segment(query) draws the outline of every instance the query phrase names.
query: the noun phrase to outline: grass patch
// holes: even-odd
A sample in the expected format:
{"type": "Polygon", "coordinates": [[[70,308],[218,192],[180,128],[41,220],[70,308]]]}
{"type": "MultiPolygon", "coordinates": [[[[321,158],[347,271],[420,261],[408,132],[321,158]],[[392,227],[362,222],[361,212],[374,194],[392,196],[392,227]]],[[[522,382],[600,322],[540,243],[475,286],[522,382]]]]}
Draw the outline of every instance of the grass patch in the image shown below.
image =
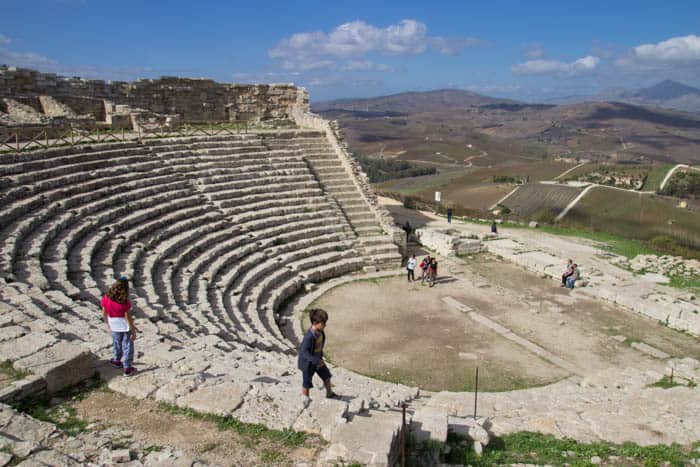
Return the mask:
{"type": "Polygon", "coordinates": [[[657,191],[659,188],[661,183],[665,177],[668,172],[673,166],[672,164],[663,164],[651,170],[647,176],[644,184],[641,190],[648,191],[657,191]]]}
{"type": "Polygon", "coordinates": [[[163,450],[163,446],[156,445],[152,445],[143,449],[144,456],[154,452],[160,452],[163,450]]]}
{"type": "Polygon", "coordinates": [[[94,391],[104,389],[105,385],[96,374],[94,377],[76,385],[58,392],[50,397],[33,398],[25,399],[12,405],[15,409],[41,421],[52,423],[71,436],[75,436],[85,430],[89,422],[78,417],[76,409],[68,403],[84,399],[89,394],[94,391]],[[52,406],[50,402],[52,398],[57,398],[65,401],[60,404],[52,406]]]}
{"type": "Polygon", "coordinates": [[[217,428],[222,431],[233,431],[253,441],[263,439],[279,443],[287,447],[293,448],[303,446],[309,439],[309,435],[305,433],[287,429],[283,430],[277,430],[268,428],[261,424],[252,424],[242,422],[230,416],[223,416],[203,413],[187,408],[183,408],[170,404],[161,402],[159,405],[161,409],[171,414],[182,415],[195,420],[205,421],[216,424],[217,428]]]}
{"type": "Polygon", "coordinates": [[[676,288],[688,290],[696,294],[700,294],[700,276],[689,276],[675,275],[670,277],[670,281],[668,285],[676,288]]]}
{"type": "Polygon", "coordinates": [[[24,370],[19,370],[14,368],[12,362],[7,360],[0,363],[0,373],[1,373],[12,381],[18,381],[23,379],[32,373],[28,371],[24,370]]]}
{"type": "Polygon", "coordinates": [[[683,447],[677,444],[665,445],[640,446],[634,443],[625,443],[621,445],[605,442],[582,443],[568,438],[558,439],[550,435],[530,432],[519,432],[492,439],[480,457],[475,454],[471,448],[461,446],[458,438],[451,436],[448,441],[452,448],[444,461],[455,464],[478,466],[506,465],[515,463],[560,465],[565,463],[574,466],[586,466],[591,465],[590,459],[595,456],[600,457],[607,465],[637,463],[649,466],[671,465],[680,467],[689,464],[691,459],[700,456],[696,447],[683,447]]]}
{"type": "Polygon", "coordinates": [[[683,386],[682,384],[678,383],[678,381],[673,381],[668,375],[664,375],[660,380],[647,386],[652,387],[656,387],[664,389],[669,389],[674,387],[683,386]]]}

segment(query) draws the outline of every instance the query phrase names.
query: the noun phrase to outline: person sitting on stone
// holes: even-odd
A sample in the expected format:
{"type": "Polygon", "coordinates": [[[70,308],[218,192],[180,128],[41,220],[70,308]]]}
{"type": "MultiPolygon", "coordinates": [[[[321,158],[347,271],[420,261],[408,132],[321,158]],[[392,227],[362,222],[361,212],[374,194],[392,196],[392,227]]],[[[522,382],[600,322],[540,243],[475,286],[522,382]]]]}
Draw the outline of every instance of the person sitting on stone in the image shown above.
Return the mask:
{"type": "Polygon", "coordinates": [[[133,366],[134,348],[134,341],[136,337],[136,329],[133,319],[131,304],[128,298],[129,289],[128,280],[125,276],[121,276],[110,288],[101,300],[101,306],[105,322],[112,336],[113,348],[113,358],[109,361],[115,367],[122,368],[125,376],[130,376],[136,371],[133,366]]]}
{"type": "Polygon", "coordinates": [[[578,265],[573,263],[571,273],[567,278],[566,281],[566,287],[569,289],[573,289],[574,287],[575,282],[579,279],[579,272],[578,265]]]}
{"type": "Polygon", "coordinates": [[[560,287],[565,287],[567,284],[567,279],[572,273],[573,262],[572,259],[568,259],[567,262],[566,268],[562,276],[561,283],[560,287]]]}
{"type": "Polygon", "coordinates": [[[326,310],[316,308],[309,311],[311,325],[305,335],[301,344],[298,359],[298,367],[302,372],[302,393],[304,400],[304,408],[308,407],[310,400],[309,391],[312,386],[312,378],[315,373],[322,379],[326,390],[326,398],[337,398],[337,395],[333,392],[331,384],[331,373],[323,360],[323,349],[325,344],[326,338],[324,331],[328,318],[326,310]]]}

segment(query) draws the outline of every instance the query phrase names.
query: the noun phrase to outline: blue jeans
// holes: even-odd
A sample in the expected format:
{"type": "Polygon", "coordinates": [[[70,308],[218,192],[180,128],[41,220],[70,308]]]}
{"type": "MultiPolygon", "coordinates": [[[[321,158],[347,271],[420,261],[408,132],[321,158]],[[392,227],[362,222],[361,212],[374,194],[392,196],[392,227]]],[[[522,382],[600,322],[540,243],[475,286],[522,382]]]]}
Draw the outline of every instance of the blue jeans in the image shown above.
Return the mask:
{"type": "Polygon", "coordinates": [[[112,331],[113,345],[113,358],[117,361],[122,361],[124,368],[130,368],[133,366],[134,348],[134,343],[131,339],[130,332],[116,332],[112,331]]]}
{"type": "Polygon", "coordinates": [[[573,289],[576,281],[577,280],[571,277],[568,277],[566,280],[566,287],[570,289],[573,289]]]}

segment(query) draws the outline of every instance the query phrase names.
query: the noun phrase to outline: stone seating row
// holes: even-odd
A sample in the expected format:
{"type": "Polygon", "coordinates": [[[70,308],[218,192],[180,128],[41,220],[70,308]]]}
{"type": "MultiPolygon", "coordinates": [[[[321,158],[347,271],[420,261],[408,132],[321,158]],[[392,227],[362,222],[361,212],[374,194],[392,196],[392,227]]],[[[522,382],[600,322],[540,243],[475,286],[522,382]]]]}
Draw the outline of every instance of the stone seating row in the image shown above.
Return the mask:
{"type": "MultiPolygon", "coordinates": [[[[143,233],[149,231],[158,227],[161,223],[156,216],[153,220],[135,230],[129,230],[121,232],[117,225],[112,225],[110,235],[102,235],[96,242],[86,242],[90,246],[92,252],[99,250],[105,251],[105,240],[118,232],[122,238],[118,241],[112,240],[106,250],[111,253],[104,257],[95,259],[98,264],[110,264],[109,258],[111,257],[113,264],[117,264],[117,269],[130,271],[128,264],[132,264],[137,261],[133,259],[127,259],[120,265],[114,260],[120,249],[119,245],[129,245],[135,241],[138,237],[138,233],[143,233]]],[[[69,268],[68,275],[81,278],[78,284],[81,288],[95,291],[102,289],[107,285],[105,279],[109,277],[108,267],[102,266],[102,278],[94,277],[91,279],[99,279],[84,281],[90,278],[90,274],[87,274],[93,261],[92,259],[86,264],[85,258],[95,256],[91,253],[90,255],[77,255],[82,258],[78,263],[78,267],[73,269],[69,268]]],[[[62,218],[60,222],[53,223],[53,231],[60,231],[59,225],[62,226],[68,221],[62,218]]],[[[139,258],[139,252],[143,251],[142,247],[131,250],[131,258],[139,258]]],[[[148,295],[149,302],[158,300],[154,293],[155,289],[151,288],[148,295]]],[[[135,218],[142,222],[148,218],[139,213],[131,216],[128,220],[135,218]]],[[[188,211],[183,211],[182,216],[183,219],[189,216],[195,208],[188,211]]],[[[87,298],[96,301],[99,297],[94,294],[87,294],[87,298]]],[[[50,263],[55,266],[60,259],[52,257],[50,263]]],[[[262,217],[265,217],[272,212],[262,211],[262,217]]],[[[68,291],[75,295],[75,290],[80,288],[76,287],[68,291]]],[[[273,210],[274,203],[270,202],[268,209],[273,210]]],[[[189,203],[195,203],[195,198],[189,198],[189,203]]],[[[166,301],[164,305],[169,306],[170,302],[166,301]]],[[[154,264],[155,260],[151,260],[149,264],[154,264]]],[[[90,231],[86,228],[83,233],[90,231]]],[[[305,207],[304,211],[311,208],[305,207]]],[[[298,208],[292,210],[298,212],[298,208]]],[[[175,294],[167,294],[171,297],[175,294]]],[[[318,204],[316,202],[308,204],[318,204]]],[[[148,304],[154,305],[152,302],[148,304]]],[[[69,289],[65,286],[64,289],[69,289]]]]}

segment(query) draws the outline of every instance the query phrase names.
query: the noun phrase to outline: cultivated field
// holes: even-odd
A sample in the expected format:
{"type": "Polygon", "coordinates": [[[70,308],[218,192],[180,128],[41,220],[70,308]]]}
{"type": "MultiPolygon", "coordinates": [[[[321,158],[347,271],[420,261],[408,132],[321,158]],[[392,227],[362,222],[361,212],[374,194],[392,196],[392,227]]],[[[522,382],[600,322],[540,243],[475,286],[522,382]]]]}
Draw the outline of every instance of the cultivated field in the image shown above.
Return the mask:
{"type": "Polygon", "coordinates": [[[501,204],[523,217],[529,217],[542,212],[550,212],[555,215],[561,212],[583,190],[580,188],[557,185],[549,185],[533,183],[522,186],[501,204]]]}
{"type": "Polygon", "coordinates": [[[678,199],[654,195],[643,195],[600,187],[593,189],[571,210],[563,220],[564,223],[589,229],[609,232],[628,238],[647,240],[659,235],[668,235],[676,238],[686,245],[700,248],[700,215],[693,210],[677,208],[678,199]]]}
{"type": "Polygon", "coordinates": [[[435,191],[442,191],[443,204],[454,204],[469,209],[483,210],[487,209],[517,186],[513,183],[494,183],[494,177],[509,177],[519,180],[526,177],[532,182],[551,179],[571,167],[571,164],[560,162],[535,162],[524,164],[513,164],[504,166],[445,171],[433,176],[393,180],[375,185],[379,191],[399,193],[405,195],[415,195],[428,202],[433,202],[435,191]]]}

